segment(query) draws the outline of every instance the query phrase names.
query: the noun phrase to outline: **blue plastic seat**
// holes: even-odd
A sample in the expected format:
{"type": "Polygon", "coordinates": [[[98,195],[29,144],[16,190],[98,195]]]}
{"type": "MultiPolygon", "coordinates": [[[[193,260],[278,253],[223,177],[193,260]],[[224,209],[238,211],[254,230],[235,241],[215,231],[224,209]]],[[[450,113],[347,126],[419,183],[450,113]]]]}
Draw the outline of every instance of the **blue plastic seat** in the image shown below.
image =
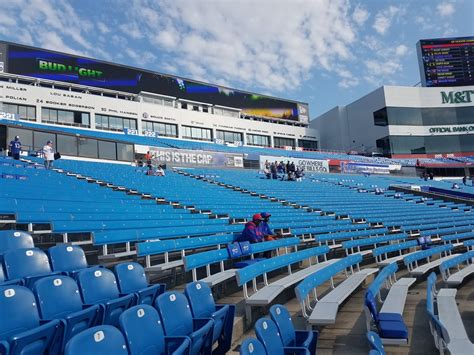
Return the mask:
{"type": "Polygon", "coordinates": [[[295,330],[289,313],[285,307],[277,303],[270,308],[270,312],[271,318],[277,326],[284,346],[287,347],[303,347],[309,350],[310,354],[314,355],[316,352],[317,341],[319,333],[316,331],[302,331],[295,330]]]}
{"type": "Polygon", "coordinates": [[[32,354],[36,353],[39,354],[49,350],[53,353],[60,351],[63,329],[62,323],[58,320],[41,323],[36,302],[33,292],[29,289],[25,287],[16,285],[9,286],[0,286],[0,341],[4,343],[4,347],[10,347],[10,354],[21,354],[25,353],[32,354]]]}
{"type": "Polygon", "coordinates": [[[119,320],[120,328],[125,337],[126,342],[129,350],[132,355],[138,354],[143,355],[187,354],[190,344],[189,340],[186,336],[180,337],[165,337],[160,317],[157,310],[151,306],[146,304],[142,304],[130,308],[124,311],[120,316],[119,320]]]}
{"type": "Polygon", "coordinates": [[[5,275],[2,263],[0,263],[0,284],[1,286],[17,284],[21,284],[22,282],[22,280],[8,280],[6,275],[5,275]]]}
{"type": "Polygon", "coordinates": [[[40,317],[43,320],[61,319],[65,325],[63,347],[69,339],[76,334],[86,329],[99,324],[102,319],[101,308],[99,305],[84,306],[78,287],[74,279],[67,276],[58,275],[43,278],[35,282],[33,288],[37,301],[40,317]]]}
{"type": "Polygon", "coordinates": [[[64,244],[59,244],[48,249],[48,253],[53,271],[65,272],[72,276],[79,271],[83,269],[88,268],[88,265],[85,254],[82,248],[77,246],[70,245],[64,244]]]}
{"type": "Polygon", "coordinates": [[[365,305],[369,311],[377,327],[381,337],[383,338],[404,339],[408,339],[408,330],[404,322],[403,316],[397,313],[378,313],[375,300],[371,292],[367,291],[365,298],[365,305]]]}
{"type": "Polygon", "coordinates": [[[5,252],[3,256],[4,258],[5,271],[9,280],[18,279],[23,279],[26,286],[29,287],[38,279],[47,276],[53,275],[47,255],[41,250],[37,248],[23,248],[21,249],[16,249],[5,252]]]}
{"type": "Polygon", "coordinates": [[[254,338],[246,338],[242,343],[240,349],[240,355],[267,355],[267,353],[262,343],[258,340],[254,338]]]}
{"type": "Polygon", "coordinates": [[[367,338],[370,344],[373,351],[376,351],[376,354],[382,355],[386,354],[381,340],[378,334],[372,331],[368,331],[370,332],[367,332],[367,338]]]}
{"type": "Polygon", "coordinates": [[[7,251],[16,249],[25,248],[34,248],[34,244],[32,236],[28,233],[23,231],[9,230],[0,231],[0,255],[7,251]]]}
{"type": "Polygon", "coordinates": [[[65,355],[101,355],[108,354],[121,355],[119,354],[127,355],[129,354],[127,348],[124,336],[117,328],[109,325],[103,325],[90,328],[81,332],[73,337],[66,345],[65,350],[65,355]]]}
{"type": "Polygon", "coordinates": [[[176,292],[166,292],[156,298],[155,305],[159,312],[163,323],[163,327],[167,336],[187,336],[190,341],[190,353],[195,354],[202,353],[207,354],[211,354],[213,331],[213,321],[207,318],[203,319],[193,319],[188,300],[184,294],[176,292]]]}
{"type": "Polygon", "coordinates": [[[120,297],[115,277],[112,271],[105,268],[89,268],[80,271],[77,275],[77,280],[84,304],[89,305],[100,304],[103,309],[103,317],[102,322],[105,324],[114,325],[118,325],[118,318],[123,311],[133,305],[134,297],[132,294],[120,297]]]}
{"type": "Polygon", "coordinates": [[[212,341],[213,345],[217,340],[219,345],[216,352],[219,353],[224,354],[229,351],[232,343],[233,324],[235,312],[235,305],[216,305],[213,296],[212,291],[206,283],[199,281],[185,285],[185,294],[191,307],[192,314],[194,318],[210,318],[214,321],[213,337],[212,341]]]}
{"type": "Polygon", "coordinates": [[[148,285],[145,272],[142,266],[135,262],[128,262],[126,263],[122,263],[115,266],[114,270],[121,295],[134,294],[135,300],[135,304],[144,304],[153,305],[156,297],[164,292],[166,288],[165,284],[148,285]]]}
{"type": "Polygon", "coordinates": [[[264,345],[265,349],[268,354],[277,355],[282,355],[286,352],[291,352],[295,354],[301,354],[310,355],[309,349],[302,347],[284,347],[281,337],[276,324],[272,320],[268,318],[261,318],[256,322],[255,327],[255,332],[259,341],[264,345]]]}

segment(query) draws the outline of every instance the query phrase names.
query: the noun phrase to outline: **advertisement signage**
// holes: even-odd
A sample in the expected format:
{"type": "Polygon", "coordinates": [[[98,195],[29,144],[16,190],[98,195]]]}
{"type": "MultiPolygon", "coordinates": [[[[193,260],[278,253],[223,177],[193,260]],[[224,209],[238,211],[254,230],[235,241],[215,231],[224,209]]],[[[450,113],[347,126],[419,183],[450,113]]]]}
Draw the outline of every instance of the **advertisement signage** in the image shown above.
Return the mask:
{"type": "Polygon", "coordinates": [[[148,71],[76,56],[18,45],[8,44],[8,72],[10,73],[101,88],[137,94],[143,91],[199,102],[239,109],[244,114],[267,117],[286,120],[297,121],[302,117],[306,122],[309,114],[306,104],[246,92],[148,71]]]}
{"type": "Polygon", "coordinates": [[[175,166],[224,167],[228,167],[243,168],[243,156],[239,154],[226,153],[196,150],[179,150],[164,148],[150,147],[149,150],[155,158],[153,159],[159,163],[164,163],[168,165],[175,166]]]}
{"type": "Polygon", "coordinates": [[[390,170],[400,170],[402,166],[394,164],[392,165],[386,164],[371,164],[367,163],[345,162],[341,162],[341,173],[364,174],[390,174],[390,170]]]}
{"type": "Polygon", "coordinates": [[[262,155],[259,157],[260,163],[260,169],[264,169],[266,162],[272,163],[273,162],[279,162],[283,161],[285,164],[289,161],[290,163],[294,163],[296,167],[303,168],[305,172],[310,173],[329,173],[329,164],[327,160],[322,160],[299,158],[290,157],[266,156],[262,155]]]}

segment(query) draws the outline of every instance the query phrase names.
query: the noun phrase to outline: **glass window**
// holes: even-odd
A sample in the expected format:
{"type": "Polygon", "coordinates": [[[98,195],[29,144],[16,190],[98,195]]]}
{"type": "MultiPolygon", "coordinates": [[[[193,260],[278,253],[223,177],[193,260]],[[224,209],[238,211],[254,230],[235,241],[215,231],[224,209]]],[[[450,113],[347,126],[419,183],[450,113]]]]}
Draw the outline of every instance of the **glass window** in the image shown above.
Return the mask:
{"type": "Polygon", "coordinates": [[[374,119],[374,125],[381,126],[387,126],[388,124],[387,108],[386,107],[373,113],[374,119]]]}
{"type": "Polygon", "coordinates": [[[211,129],[208,129],[196,127],[182,126],[183,130],[183,138],[189,138],[199,140],[208,140],[208,141],[212,140],[212,133],[211,129]]]}
{"type": "Polygon", "coordinates": [[[274,137],[274,146],[278,148],[282,148],[286,146],[296,147],[295,146],[295,140],[290,138],[288,138],[274,137]]]}
{"type": "Polygon", "coordinates": [[[19,118],[25,120],[36,120],[36,108],[33,106],[20,105],[7,103],[1,103],[0,101],[0,110],[5,112],[19,115],[19,118]]]}
{"type": "Polygon", "coordinates": [[[62,135],[58,134],[57,136],[57,140],[56,144],[57,148],[57,151],[64,155],[77,156],[78,152],[77,151],[77,138],[74,136],[62,135]]]}
{"type": "Polygon", "coordinates": [[[97,158],[98,156],[98,144],[96,139],[93,139],[80,137],[78,140],[78,150],[79,156],[84,157],[93,158],[97,158]]]}
{"type": "Polygon", "coordinates": [[[43,148],[49,140],[53,141],[54,145],[56,145],[56,135],[52,133],[41,132],[39,131],[34,131],[34,144],[35,150],[43,148]]]}
{"type": "Polygon", "coordinates": [[[134,153],[133,152],[133,145],[120,143],[117,143],[117,159],[123,161],[132,161],[134,153]]]}
{"type": "Polygon", "coordinates": [[[26,118],[30,120],[36,120],[36,108],[31,106],[27,106],[27,111],[26,118]]]}
{"type": "Polygon", "coordinates": [[[391,125],[424,125],[428,126],[441,125],[446,125],[469,124],[474,123],[474,106],[469,106],[467,107],[455,107],[433,108],[417,108],[391,107],[385,108],[374,113],[374,124],[383,123],[384,119],[381,115],[381,110],[386,110],[388,118],[388,123],[391,125]]]}
{"type": "Polygon", "coordinates": [[[317,150],[318,148],[318,142],[316,141],[310,140],[306,140],[300,139],[298,142],[299,147],[301,147],[305,149],[317,150]]]}
{"type": "Polygon", "coordinates": [[[117,158],[116,149],[116,145],[114,142],[102,141],[98,140],[99,150],[99,158],[103,159],[116,160],[117,158]]]}
{"type": "Polygon", "coordinates": [[[85,126],[90,127],[90,117],[89,113],[81,113],[81,124],[85,126]]]}

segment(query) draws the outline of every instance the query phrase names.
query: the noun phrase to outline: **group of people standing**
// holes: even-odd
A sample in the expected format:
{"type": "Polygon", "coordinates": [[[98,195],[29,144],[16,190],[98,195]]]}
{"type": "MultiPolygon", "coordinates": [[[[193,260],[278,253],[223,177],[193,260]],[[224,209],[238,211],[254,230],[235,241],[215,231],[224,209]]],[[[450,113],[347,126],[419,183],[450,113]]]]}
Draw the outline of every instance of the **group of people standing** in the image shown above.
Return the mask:
{"type": "Polygon", "coordinates": [[[294,162],[287,161],[286,165],[283,161],[276,161],[271,163],[267,160],[264,165],[264,169],[263,171],[267,179],[272,179],[276,180],[276,179],[292,181],[301,181],[304,175],[304,169],[298,166],[295,166],[294,162]]]}
{"type": "MultiPolygon", "coordinates": [[[[44,158],[44,164],[46,169],[52,169],[54,160],[61,158],[60,157],[60,153],[56,152],[53,146],[53,141],[48,140],[46,144],[40,152],[44,158]]],[[[22,144],[19,136],[15,136],[15,138],[10,142],[9,146],[9,150],[11,155],[14,160],[19,160],[22,150],[22,144]]]]}

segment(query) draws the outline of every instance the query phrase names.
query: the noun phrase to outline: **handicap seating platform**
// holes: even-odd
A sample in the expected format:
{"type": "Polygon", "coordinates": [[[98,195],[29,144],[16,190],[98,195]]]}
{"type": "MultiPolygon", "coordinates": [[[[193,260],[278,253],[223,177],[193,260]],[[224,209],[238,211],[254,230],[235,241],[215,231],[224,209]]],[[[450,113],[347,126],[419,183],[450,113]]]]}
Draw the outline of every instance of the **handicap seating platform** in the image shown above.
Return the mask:
{"type": "Polygon", "coordinates": [[[465,278],[474,273],[474,250],[459,255],[455,257],[445,261],[441,263],[439,267],[443,280],[448,286],[457,285],[461,284],[465,278]],[[452,272],[453,268],[458,271],[452,272]],[[461,268],[460,266],[464,266],[461,268]]]}
{"type": "Polygon", "coordinates": [[[453,248],[452,244],[445,245],[434,247],[430,249],[419,251],[410,255],[404,257],[404,263],[407,267],[411,275],[420,276],[425,274],[432,269],[439,266],[443,262],[452,258],[453,258],[459,254],[450,254],[453,248]],[[440,257],[432,262],[430,258],[435,255],[439,255],[440,257]],[[427,259],[425,264],[421,265],[417,262],[427,259]]]}
{"type": "Polygon", "coordinates": [[[373,268],[359,269],[359,264],[362,260],[362,254],[353,254],[343,259],[341,259],[330,265],[306,277],[301,283],[296,286],[295,291],[297,298],[301,305],[303,315],[307,320],[310,325],[334,324],[340,304],[355,291],[368,276],[378,271],[378,268],[373,268]],[[316,292],[316,288],[329,280],[331,281],[331,291],[319,300],[316,292]],[[336,287],[334,285],[333,277],[341,272],[344,272],[347,278],[336,287]],[[316,304],[312,308],[309,296],[312,291],[316,304]],[[354,265],[357,266],[358,271],[354,271],[354,265]],[[346,270],[350,268],[350,274],[346,270]]]}

